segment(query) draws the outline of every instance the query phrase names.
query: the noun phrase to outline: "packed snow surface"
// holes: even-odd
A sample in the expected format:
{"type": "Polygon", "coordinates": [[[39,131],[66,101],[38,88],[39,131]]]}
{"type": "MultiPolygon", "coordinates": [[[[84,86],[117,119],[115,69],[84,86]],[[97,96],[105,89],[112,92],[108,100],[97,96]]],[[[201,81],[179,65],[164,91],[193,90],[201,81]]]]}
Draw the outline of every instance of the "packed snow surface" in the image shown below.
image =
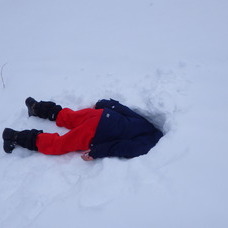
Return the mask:
{"type": "Polygon", "coordinates": [[[153,149],[146,155],[131,159],[107,158],[86,162],[75,152],[60,156],[48,156],[17,147],[12,154],[5,154],[2,147],[4,141],[0,140],[0,228],[44,228],[49,227],[108,228],[203,228],[221,228],[228,227],[228,119],[228,43],[228,0],[222,0],[85,0],[16,0],[0,0],[0,64],[1,70],[0,93],[0,133],[6,127],[21,130],[33,128],[50,132],[67,133],[66,129],[57,127],[54,122],[28,116],[24,101],[29,95],[38,100],[50,100],[75,110],[91,107],[101,98],[113,98],[141,113],[163,131],[165,135],[153,149]]]}

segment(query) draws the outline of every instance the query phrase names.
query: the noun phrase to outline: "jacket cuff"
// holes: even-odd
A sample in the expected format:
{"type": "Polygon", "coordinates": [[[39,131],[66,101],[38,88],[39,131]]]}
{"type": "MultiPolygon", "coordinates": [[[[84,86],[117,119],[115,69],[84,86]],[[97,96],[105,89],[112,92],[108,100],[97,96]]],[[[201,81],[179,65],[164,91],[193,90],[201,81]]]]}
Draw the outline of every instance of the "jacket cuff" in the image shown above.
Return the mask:
{"type": "Polygon", "coordinates": [[[90,156],[95,159],[100,158],[107,157],[108,156],[106,151],[101,151],[97,148],[95,148],[93,147],[89,153],[89,157],[90,156]]]}

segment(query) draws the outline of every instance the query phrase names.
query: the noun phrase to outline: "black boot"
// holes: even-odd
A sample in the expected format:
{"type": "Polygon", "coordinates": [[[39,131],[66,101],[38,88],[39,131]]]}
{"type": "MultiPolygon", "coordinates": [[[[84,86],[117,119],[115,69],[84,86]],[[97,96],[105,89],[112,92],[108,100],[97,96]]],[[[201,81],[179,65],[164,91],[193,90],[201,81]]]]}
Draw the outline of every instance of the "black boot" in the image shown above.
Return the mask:
{"type": "Polygon", "coordinates": [[[8,153],[12,153],[12,152],[16,145],[26,148],[30,150],[34,150],[37,151],[36,143],[36,139],[37,135],[43,132],[35,129],[29,130],[20,131],[16,131],[12,129],[8,128],[4,128],[6,129],[3,131],[2,137],[4,141],[3,147],[5,152],[8,153]]]}
{"type": "Polygon", "coordinates": [[[56,120],[58,114],[62,109],[63,108],[59,105],[56,105],[54,102],[48,101],[47,102],[43,101],[38,102],[34,99],[30,97],[28,98],[27,98],[25,102],[27,107],[28,107],[28,112],[29,116],[37,116],[41,118],[48,119],[52,121],[56,120]]]}
{"type": "Polygon", "coordinates": [[[12,153],[12,150],[15,148],[16,144],[16,140],[18,132],[13,130],[9,128],[5,128],[5,130],[3,132],[2,137],[4,141],[3,146],[5,152],[8,153],[12,153]]]}

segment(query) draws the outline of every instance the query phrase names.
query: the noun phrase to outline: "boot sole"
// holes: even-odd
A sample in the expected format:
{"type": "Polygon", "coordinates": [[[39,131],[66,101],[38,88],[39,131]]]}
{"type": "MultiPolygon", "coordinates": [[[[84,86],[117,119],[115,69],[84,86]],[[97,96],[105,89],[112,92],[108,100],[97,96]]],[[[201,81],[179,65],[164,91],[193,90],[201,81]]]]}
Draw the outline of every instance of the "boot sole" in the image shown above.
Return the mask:
{"type": "Polygon", "coordinates": [[[4,140],[3,148],[6,153],[12,153],[12,152],[15,147],[14,143],[13,145],[12,142],[8,140],[4,140]]]}
{"type": "Polygon", "coordinates": [[[34,98],[30,97],[28,97],[25,101],[25,103],[28,109],[28,113],[29,117],[33,116],[37,116],[34,112],[34,107],[37,102],[34,98]]]}

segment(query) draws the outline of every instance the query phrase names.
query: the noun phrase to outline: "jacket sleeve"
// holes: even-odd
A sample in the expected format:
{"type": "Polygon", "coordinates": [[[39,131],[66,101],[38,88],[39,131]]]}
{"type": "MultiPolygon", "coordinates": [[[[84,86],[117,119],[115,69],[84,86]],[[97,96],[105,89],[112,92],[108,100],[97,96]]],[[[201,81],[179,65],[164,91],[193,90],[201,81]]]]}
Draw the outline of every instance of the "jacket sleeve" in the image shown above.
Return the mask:
{"type": "Polygon", "coordinates": [[[153,139],[149,136],[140,136],[134,139],[124,140],[117,140],[100,144],[93,146],[89,154],[91,156],[95,159],[97,158],[110,157],[116,157],[131,158],[139,156],[148,153],[149,151],[153,146],[153,139]]]}
{"type": "Polygon", "coordinates": [[[118,101],[111,99],[109,100],[104,99],[100,100],[96,103],[95,108],[96,109],[108,108],[113,110],[123,115],[131,117],[142,118],[144,118],[139,115],[139,114],[136,113],[126,106],[123,105],[118,102],[118,101]]]}

